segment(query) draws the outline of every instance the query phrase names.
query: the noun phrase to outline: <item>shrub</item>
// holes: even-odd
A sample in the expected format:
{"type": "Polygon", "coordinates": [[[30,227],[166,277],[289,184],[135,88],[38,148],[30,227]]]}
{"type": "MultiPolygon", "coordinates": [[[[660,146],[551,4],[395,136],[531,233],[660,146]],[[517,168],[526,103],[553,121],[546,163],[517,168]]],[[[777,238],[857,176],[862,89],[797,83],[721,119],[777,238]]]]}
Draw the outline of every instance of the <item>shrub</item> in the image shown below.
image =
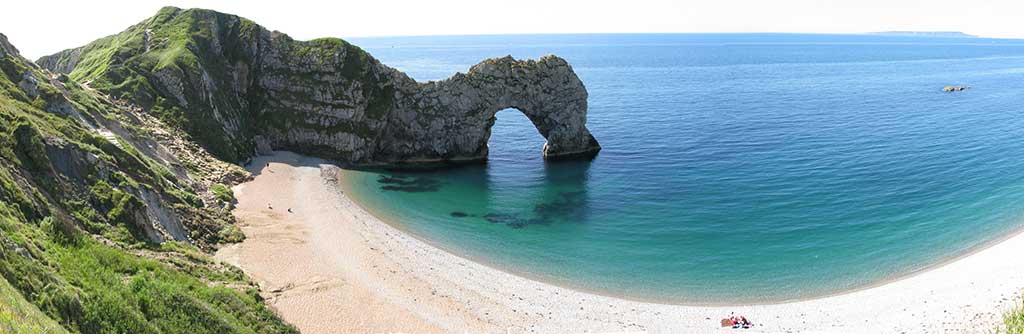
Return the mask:
{"type": "Polygon", "coordinates": [[[210,189],[216,198],[221,201],[227,203],[232,203],[235,198],[232,190],[226,186],[221,184],[214,184],[210,189]]]}

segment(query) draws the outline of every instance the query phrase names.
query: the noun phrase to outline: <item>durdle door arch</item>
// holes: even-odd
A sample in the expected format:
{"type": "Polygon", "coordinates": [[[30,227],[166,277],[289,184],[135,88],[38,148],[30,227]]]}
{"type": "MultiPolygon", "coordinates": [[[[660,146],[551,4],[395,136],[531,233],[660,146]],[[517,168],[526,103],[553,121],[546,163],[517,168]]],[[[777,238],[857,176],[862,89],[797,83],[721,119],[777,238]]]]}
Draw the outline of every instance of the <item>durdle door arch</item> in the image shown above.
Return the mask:
{"type": "Polygon", "coordinates": [[[398,153],[392,160],[414,162],[447,161],[470,161],[485,160],[488,152],[487,145],[497,112],[507,109],[515,109],[524,114],[546,140],[542,153],[548,160],[592,158],[601,148],[587,128],[587,92],[585,87],[565,60],[554,56],[547,56],[537,60],[514,60],[511,56],[486,60],[474,66],[466,74],[460,73],[444,80],[419,84],[417,91],[400,100],[395,112],[399,115],[414,110],[409,122],[392,123],[389,132],[408,134],[407,152],[388,152],[396,147],[380,148],[381,155],[386,156],[398,153]]]}

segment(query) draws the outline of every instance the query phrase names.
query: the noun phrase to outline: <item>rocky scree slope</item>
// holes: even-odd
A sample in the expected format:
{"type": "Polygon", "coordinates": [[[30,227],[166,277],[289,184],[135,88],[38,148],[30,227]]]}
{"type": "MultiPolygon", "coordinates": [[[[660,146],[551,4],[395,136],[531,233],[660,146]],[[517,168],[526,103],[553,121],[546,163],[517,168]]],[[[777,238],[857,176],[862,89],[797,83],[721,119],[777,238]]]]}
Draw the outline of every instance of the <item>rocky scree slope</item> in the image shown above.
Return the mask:
{"type": "Polygon", "coordinates": [[[486,60],[448,79],[420,84],[401,72],[384,65],[359,48],[340,39],[328,38],[299,42],[282,33],[270,31],[246,19],[207,10],[166,7],[148,19],[120,33],[37,60],[37,64],[116,97],[136,103],[171,125],[182,129],[216,156],[227,161],[242,161],[261,150],[284,149],[327,158],[354,165],[370,166],[484,160],[487,155],[487,142],[497,111],[513,107],[523,112],[547,140],[543,153],[546,158],[591,157],[601,148],[586,127],[587,90],[566,61],[552,55],[536,60],[516,60],[509,57],[486,60]]]}
{"type": "Polygon", "coordinates": [[[232,184],[250,177],[242,168],[219,161],[163,123],[130,104],[110,98],[69,77],[49,72],[22,58],[4,36],[0,34],[0,333],[70,332],[75,333],[287,333],[295,330],[281,322],[261,301],[257,288],[238,269],[215,262],[203,250],[211,250],[217,243],[239,241],[242,237],[229,213],[230,201],[214,195],[209,189],[232,184]]]}

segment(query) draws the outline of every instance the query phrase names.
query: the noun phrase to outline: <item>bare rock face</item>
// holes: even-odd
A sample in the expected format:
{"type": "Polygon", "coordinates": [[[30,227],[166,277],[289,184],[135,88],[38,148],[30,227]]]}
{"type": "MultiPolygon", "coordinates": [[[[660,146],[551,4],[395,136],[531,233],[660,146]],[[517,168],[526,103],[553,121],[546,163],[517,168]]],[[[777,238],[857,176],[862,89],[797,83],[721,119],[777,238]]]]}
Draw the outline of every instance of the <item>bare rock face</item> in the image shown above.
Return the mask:
{"type": "Polygon", "coordinates": [[[268,148],[290,150],[360,166],[389,166],[486,160],[487,144],[497,111],[512,107],[524,113],[547,140],[542,154],[547,158],[590,158],[601,149],[586,127],[587,91],[566,60],[551,55],[538,60],[516,60],[509,57],[486,60],[461,73],[442,81],[419,83],[399,71],[384,65],[361,49],[342,40],[329,38],[298,42],[284,34],[270,31],[243,18],[211,11],[168,7],[161,10],[157,15],[113,37],[122,42],[117,50],[106,50],[100,42],[42,58],[37,63],[56,72],[69,73],[73,80],[91,81],[96,89],[131,100],[183,127],[192,138],[223,159],[237,161],[268,148]],[[102,61],[109,63],[105,73],[86,67],[102,61]]]}
{"type": "Polygon", "coordinates": [[[13,56],[19,56],[19,52],[14,46],[10,44],[7,38],[4,34],[0,33],[0,57],[13,56]]]}
{"type": "Polygon", "coordinates": [[[42,58],[36,62],[39,66],[50,69],[55,72],[60,73],[69,73],[73,70],[75,65],[77,65],[82,49],[78,48],[79,49],[70,49],[62,51],[55,55],[42,58]]]}

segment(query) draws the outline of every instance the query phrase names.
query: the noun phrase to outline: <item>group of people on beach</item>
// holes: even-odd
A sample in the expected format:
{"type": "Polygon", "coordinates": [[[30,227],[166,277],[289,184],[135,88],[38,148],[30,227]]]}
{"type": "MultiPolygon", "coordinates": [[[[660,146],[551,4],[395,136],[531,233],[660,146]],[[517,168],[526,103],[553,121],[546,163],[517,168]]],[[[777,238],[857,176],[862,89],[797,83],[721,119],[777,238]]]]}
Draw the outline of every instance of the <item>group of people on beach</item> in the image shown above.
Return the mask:
{"type": "Polygon", "coordinates": [[[739,329],[741,328],[746,329],[752,327],[753,323],[748,320],[745,316],[740,315],[738,316],[732,313],[731,313],[729,318],[722,319],[721,323],[723,327],[730,327],[734,329],[739,329]]]}
{"type": "MultiPolygon", "coordinates": [[[[273,207],[271,203],[268,203],[268,208],[269,210],[273,210],[273,207]]],[[[293,210],[290,208],[288,208],[287,211],[289,213],[293,213],[293,210]]]]}
{"type": "MultiPolygon", "coordinates": [[[[267,206],[269,210],[273,210],[273,207],[271,203],[267,203],[269,204],[267,206]]],[[[274,172],[268,168],[270,168],[270,163],[267,163],[266,166],[267,170],[271,172],[274,172]]],[[[293,213],[293,209],[289,208],[287,210],[288,213],[293,213]]]]}

